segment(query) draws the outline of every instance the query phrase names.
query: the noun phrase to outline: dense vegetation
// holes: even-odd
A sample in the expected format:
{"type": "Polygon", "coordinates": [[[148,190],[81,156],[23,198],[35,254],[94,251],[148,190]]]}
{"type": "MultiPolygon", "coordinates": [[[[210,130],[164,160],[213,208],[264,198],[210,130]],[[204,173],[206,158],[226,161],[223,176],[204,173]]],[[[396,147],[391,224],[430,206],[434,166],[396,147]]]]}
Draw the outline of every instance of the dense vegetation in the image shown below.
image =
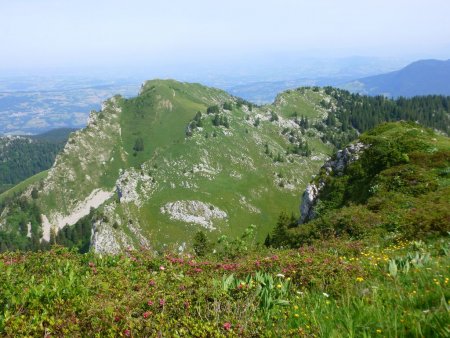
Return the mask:
{"type": "MultiPolygon", "coordinates": [[[[97,211],[91,210],[90,214],[82,218],[72,226],[66,225],[56,234],[52,232],[50,241],[41,240],[42,235],[41,222],[41,213],[39,208],[35,201],[22,197],[13,196],[12,198],[7,198],[0,203],[0,210],[4,210],[5,206],[10,210],[9,216],[5,219],[9,227],[0,229],[0,252],[15,251],[15,250],[28,251],[49,250],[52,244],[59,244],[71,249],[74,249],[81,253],[85,253],[89,251],[92,231],[92,223],[104,216],[97,211]]],[[[37,192],[33,189],[32,196],[37,192]]]]}
{"type": "Polygon", "coordinates": [[[159,255],[146,251],[128,251],[119,255],[102,256],[93,254],[83,255],[57,247],[42,253],[6,253],[0,255],[0,333],[4,336],[117,336],[224,337],[238,336],[251,337],[337,337],[348,336],[427,337],[448,336],[450,332],[450,292],[449,283],[450,251],[449,238],[447,236],[429,241],[406,241],[378,238],[376,245],[363,240],[355,241],[340,239],[313,242],[312,245],[290,250],[251,248],[251,240],[242,240],[231,246],[234,258],[230,258],[230,245],[216,247],[217,253],[199,257],[187,254],[179,255],[169,252],[159,255]]]}
{"type": "Polygon", "coordinates": [[[4,137],[0,138],[0,193],[6,190],[25,179],[51,167],[54,161],[56,156],[64,146],[67,140],[69,133],[73,131],[72,129],[58,129],[41,135],[21,137],[4,137]]]}
{"type": "MultiPolygon", "coordinates": [[[[325,92],[336,100],[336,109],[334,116],[340,121],[342,130],[345,131],[352,127],[361,132],[371,129],[383,122],[400,121],[400,120],[411,121],[416,121],[422,125],[440,130],[449,135],[450,130],[450,97],[446,96],[431,95],[427,96],[418,96],[410,98],[401,97],[394,100],[381,96],[377,96],[373,97],[356,94],[352,94],[346,91],[335,89],[331,87],[326,87],[325,92]]],[[[333,125],[333,114],[327,118],[327,125],[333,125]]],[[[322,102],[327,107],[329,103],[322,102]]]]}
{"type": "Polygon", "coordinates": [[[364,151],[359,160],[349,165],[342,175],[328,175],[324,167],[315,179],[315,183],[323,182],[324,186],[314,207],[316,218],[307,224],[296,226],[286,218],[281,217],[272,238],[271,245],[297,247],[302,244],[309,243],[312,239],[327,238],[337,236],[356,239],[374,236],[400,237],[406,239],[422,238],[426,236],[446,235],[450,230],[450,143],[449,138],[441,136],[415,123],[400,122],[381,125],[359,137],[360,141],[370,146],[364,151]]]}

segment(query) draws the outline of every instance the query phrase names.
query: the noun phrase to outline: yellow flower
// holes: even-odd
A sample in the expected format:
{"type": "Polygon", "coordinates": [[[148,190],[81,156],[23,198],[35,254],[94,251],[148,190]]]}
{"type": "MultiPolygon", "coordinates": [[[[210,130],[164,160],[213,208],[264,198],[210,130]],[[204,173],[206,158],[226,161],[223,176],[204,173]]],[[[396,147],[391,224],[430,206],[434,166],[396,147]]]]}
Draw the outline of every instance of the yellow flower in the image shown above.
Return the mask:
{"type": "Polygon", "coordinates": [[[363,282],[364,280],[365,279],[361,277],[357,277],[356,280],[358,282],[363,282]]]}
{"type": "Polygon", "coordinates": [[[283,285],[279,284],[278,283],[277,288],[281,288],[282,286],[283,285]]]}
{"type": "Polygon", "coordinates": [[[376,332],[376,333],[381,334],[382,330],[381,329],[377,329],[376,332]]]}
{"type": "Polygon", "coordinates": [[[299,314],[295,313],[294,315],[297,319],[299,316],[299,314]]]}
{"type": "Polygon", "coordinates": [[[296,304],[294,307],[294,310],[298,310],[298,306],[296,304]]]}

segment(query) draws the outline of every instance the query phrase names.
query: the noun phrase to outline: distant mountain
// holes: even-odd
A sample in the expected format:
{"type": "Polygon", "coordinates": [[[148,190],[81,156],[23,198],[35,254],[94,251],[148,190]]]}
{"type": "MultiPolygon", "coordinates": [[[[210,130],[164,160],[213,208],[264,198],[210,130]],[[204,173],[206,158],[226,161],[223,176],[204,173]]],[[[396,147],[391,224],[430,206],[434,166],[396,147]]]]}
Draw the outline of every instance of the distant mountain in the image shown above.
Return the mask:
{"type": "Polygon", "coordinates": [[[401,96],[410,97],[420,95],[450,95],[450,60],[443,61],[439,60],[420,60],[409,65],[397,71],[379,75],[362,78],[346,84],[340,87],[345,89],[363,94],[374,95],[384,95],[390,97],[397,97],[401,96]]]}

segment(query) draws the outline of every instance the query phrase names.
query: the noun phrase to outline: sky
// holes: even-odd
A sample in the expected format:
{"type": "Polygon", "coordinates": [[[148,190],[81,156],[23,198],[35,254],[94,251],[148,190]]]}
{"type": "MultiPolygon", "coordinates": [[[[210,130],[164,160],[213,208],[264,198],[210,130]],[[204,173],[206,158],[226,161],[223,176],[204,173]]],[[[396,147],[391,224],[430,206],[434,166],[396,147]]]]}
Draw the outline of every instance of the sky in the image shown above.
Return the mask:
{"type": "Polygon", "coordinates": [[[99,67],[115,69],[129,69],[149,66],[186,68],[205,67],[223,67],[239,63],[249,65],[281,62],[285,57],[290,60],[303,57],[324,58],[342,58],[356,56],[413,59],[427,58],[450,59],[450,25],[448,21],[450,10],[450,1],[446,0],[340,0],[228,0],[224,1],[206,0],[173,0],[169,1],[135,0],[0,0],[0,71],[60,68],[86,69],[99,67]]]}

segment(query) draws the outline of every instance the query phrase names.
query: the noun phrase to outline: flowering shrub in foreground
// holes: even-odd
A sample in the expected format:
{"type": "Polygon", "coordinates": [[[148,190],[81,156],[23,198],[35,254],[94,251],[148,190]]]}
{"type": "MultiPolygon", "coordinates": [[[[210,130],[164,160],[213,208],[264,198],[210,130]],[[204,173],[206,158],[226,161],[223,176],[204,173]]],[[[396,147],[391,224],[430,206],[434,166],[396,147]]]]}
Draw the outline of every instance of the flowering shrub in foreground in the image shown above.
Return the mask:
{"type": "Polygon", "coordinates": [[[188,255],[168,254],[157,256],[145,251],[131,251],[115,256],[82,255],[57,247],[46,253],[7,253],[0,256],[0,335],[5,336],[172,336],[216,337],[231,336],[259,337],[304,336],[345,336],[349,335],[384,336],[444,336],[450,333],[449,301],[450,297],[449,282],[450,254],[448,238],[441,238],[428,243],[399,242],[383,247],[366,243],[335,240],[291,250],[273,250],[259,249],[232,260],[223,261],[213,256],[198,258],[188,255]]]}

